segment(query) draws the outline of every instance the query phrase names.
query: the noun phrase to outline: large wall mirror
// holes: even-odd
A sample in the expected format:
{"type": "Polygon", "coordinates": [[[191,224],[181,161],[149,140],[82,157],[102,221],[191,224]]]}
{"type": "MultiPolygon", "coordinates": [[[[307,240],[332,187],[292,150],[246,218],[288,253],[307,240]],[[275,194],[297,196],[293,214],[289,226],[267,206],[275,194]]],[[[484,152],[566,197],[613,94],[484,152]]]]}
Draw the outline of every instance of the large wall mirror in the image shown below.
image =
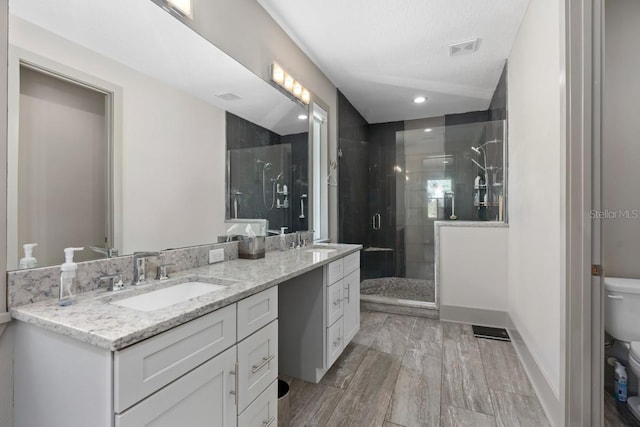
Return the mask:
{"type": "Polygon", "coordinates": [[[39,243],[34,252],[40,266],[63,263],[63,247],[84,246],[78,261],[105,257],[104,249],[114,248],[121,255],[138,251],[157,250],[210,243],[225,232],[224,219],[235,216],[268,218],[274,227],[307,228],[301,220],[300,200],[308,190],[308,123],[306,110],[192,30],[151,0],[10,0],[9,42],[8,255],[9,269],[17,268],[24,243],[39,243]],[[284,207],[284,184],[289,199],[284,207]]]}

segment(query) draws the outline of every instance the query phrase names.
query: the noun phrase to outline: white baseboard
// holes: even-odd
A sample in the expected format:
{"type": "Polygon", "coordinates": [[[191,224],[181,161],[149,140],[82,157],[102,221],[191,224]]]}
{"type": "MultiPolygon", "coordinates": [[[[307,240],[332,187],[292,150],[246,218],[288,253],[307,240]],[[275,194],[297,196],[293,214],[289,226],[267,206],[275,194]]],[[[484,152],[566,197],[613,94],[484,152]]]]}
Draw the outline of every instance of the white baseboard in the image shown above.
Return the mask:
{"type": "Polygon", "coordinates": [[[559,427],[564,425],[562,404],[543,374],[517,329],[509,317],[507,317],[509,322],[507,329],[511,338],[514,347],[541,404],[547,418],[552,426],[559,427]]]}
{"type": "Polygon", "coordinates": [[[506,328],[508,325],[508,317],[507,312],[458,306],[440,305],[440,320],[445,321],[494,327],[506,328]]]}

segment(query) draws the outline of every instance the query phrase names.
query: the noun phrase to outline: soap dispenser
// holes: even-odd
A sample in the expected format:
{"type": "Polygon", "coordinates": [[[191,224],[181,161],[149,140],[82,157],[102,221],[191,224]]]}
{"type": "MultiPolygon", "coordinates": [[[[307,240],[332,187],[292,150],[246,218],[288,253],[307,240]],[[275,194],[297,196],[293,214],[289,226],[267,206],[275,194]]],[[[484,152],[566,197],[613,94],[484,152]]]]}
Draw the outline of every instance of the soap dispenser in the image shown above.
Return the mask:
{"type": "Polygon", "coordinates": [[[34,247],[38,245],[37,243],[29,243],[23,245],[24,253],[24,257],[20,260],[19,265],[19,269],[24,269],[33,268],[37,266],[37,262],[36,258],[32,255],[34,247]]]}
{"type": "Polygon", "coordinates": [[[75,248],[71,247],[64,249],[65,257],[65,263],[61,265],[60,286],[59,305],[64,306],[72,304],[75,299],[76,293],[76,285],[77,265],[73,260],[74,252],[85,249],[83,247],[75,248]]]}
{"type": "Polygon", "coordinates": [[[288,227],[281,227],[280,233],[279,238],[280,236],[279,248],[281,251],[285,251],[287,248],[286,238],[285,231],[288,227]]]}

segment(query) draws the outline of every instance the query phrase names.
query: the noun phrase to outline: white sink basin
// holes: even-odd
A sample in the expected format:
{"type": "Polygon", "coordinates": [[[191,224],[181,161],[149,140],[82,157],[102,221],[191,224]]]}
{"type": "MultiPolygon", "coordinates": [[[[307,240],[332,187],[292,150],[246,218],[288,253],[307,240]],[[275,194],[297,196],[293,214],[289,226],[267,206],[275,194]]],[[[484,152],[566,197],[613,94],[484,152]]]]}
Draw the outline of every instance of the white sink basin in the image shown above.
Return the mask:
{"type": "Polygon", "coordinates": [[[227,286],[195,281],[180,284],[128,298],[111,302],[111,304],[117,305],[141,311],[153,311],[168,307],[172,305],[180,303],[199,296],[227,288],[227,286]]]}

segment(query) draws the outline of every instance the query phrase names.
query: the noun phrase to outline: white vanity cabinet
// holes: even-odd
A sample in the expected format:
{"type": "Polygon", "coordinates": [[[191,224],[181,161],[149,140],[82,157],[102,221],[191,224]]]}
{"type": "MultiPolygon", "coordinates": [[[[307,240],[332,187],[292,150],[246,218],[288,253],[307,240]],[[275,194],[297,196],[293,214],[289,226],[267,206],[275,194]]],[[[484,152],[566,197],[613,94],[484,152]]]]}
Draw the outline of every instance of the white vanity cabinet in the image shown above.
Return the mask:
{"type": "Polygon", "coordinates": [[[277,286],[264,291],[118,351],[111,352],[23,322],[16,322],[15,361],[15,427],[47,426],[52,427],[119,427],[166,426],[213,427],[244,426],[243,419],[277,420],[278,310],[277,286]]]}
{"type": "Polygon", "coordinates": [[[322,267],[290,280],[279,286],[279,322],[280,326],[279,341],[279,372],[311,382],[318,382],[339,356],[358,331],[360,323],[360,253],[356,252],[334,261],[322,267]]]}

